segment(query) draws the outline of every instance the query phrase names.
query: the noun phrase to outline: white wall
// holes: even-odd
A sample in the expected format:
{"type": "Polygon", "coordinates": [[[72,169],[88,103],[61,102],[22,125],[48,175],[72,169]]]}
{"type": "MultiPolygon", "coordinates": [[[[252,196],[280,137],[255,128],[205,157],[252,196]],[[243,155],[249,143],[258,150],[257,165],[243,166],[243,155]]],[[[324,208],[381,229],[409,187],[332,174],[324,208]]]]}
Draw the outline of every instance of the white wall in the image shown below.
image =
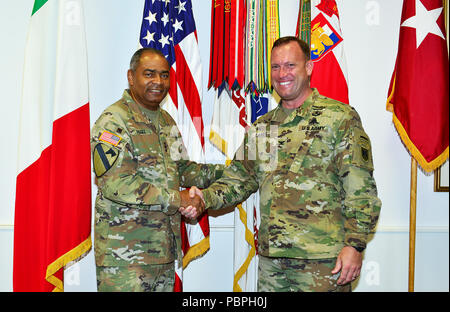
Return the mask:
{"type": "MultiPolygon", "coordinates": [[[[356,291],[408,291],[408,250],[410,157],[400,140],[391,121],[392,115],[385,110],[386,94],[396,55],[402,0],[338,0],[347,58],[349,78],[350,104],[358,110],[366,130],[372,141],[376,180],[383,205],[377,232],[366,250],[361,278],[353,285],[356,291]]],[[[2,49],[0,85],[2,97],[1,110],[5,117],[0,126],[2,148],[0,165],[0,291],[12,291],[12,264],[14,207],[18,122],[24,49],[33,0],[10,1],[0,0],[2,7],[0,14],[0,26],[2,49]]],[[[103,109],[118,99],[127,86],[126,73],[130,57],[136,48],[144,0],[84,0],[89,63],[91,122],[95,120],[103,109]]],[[[419,170],[418,177],[417,210],[416,275],[415,286],[416,291],[449,291],[449,248],[448,215],[449,193],[433,193],[433,176],[426,176],[419,170]]],[[[186,291],[232,291],[233,227],[233,213],[210,217],[211,233],[211,249],[204,257],[191,263],[184,275],[184,286],[186,291]]],[[[206,91],[209,63],[210,15],[211,0],[192,0],[198,33],[204,80],[203,111],[205,126],[207,159],[212,162],[223,162],[223,157],[209,144],[208,137],[214,98],[213,90],[206,91]]],[[[87,257],[66,271],[66,291],[96,291],[93,251],[87,257]]],[[[281,0],[280,5],[281,29],[282,35],[294,34],[298,8],[298,0],[281,0]]]]}

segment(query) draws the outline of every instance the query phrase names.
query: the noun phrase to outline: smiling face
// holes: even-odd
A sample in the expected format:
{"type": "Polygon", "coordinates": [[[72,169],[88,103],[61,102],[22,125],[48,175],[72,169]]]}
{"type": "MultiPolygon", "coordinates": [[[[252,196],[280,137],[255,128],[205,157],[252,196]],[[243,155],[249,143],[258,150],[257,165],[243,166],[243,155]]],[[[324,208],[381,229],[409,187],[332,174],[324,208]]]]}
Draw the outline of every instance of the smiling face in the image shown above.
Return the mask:
{"type": "Polygon", "coordinates": [[[295,108],[301,105],[311,92],[311,89],[309,85],[309,79],[311,75],[313,67],[313,63],[309,60],[307,61],[303,52],[297,42],[293,41],[273,48],[271,56],[271,70],[272,84],[275,90],[281,98],[285,107],[295,108]]]}
{"type": "Polygon", "coordinates": [[[150,51],[145,51],[141,56],[138,65],[134,71],[129,69],[127,75],[131,94],[137,103],[151,110],[157,110],[161,102],[168,93],[170,84],[169,81],[169,65],[166,59],[160,55],[157,54],[150,51]]]}

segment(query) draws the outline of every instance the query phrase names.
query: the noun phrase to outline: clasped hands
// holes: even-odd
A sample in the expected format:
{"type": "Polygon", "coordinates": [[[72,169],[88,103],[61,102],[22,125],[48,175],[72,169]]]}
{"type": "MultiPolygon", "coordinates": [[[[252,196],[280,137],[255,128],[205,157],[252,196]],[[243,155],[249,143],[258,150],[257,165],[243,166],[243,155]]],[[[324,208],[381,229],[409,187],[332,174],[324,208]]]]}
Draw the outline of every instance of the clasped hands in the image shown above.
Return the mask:
{"type": "Polygon", "coordinates": [[[196,187],[194,186],[187,190],[180,191],[180,195],[181,201],[179,211],[184,217],[191,219],[195,219],[199,217],[205,210],[205,204],[202,192],[196,187]]]}

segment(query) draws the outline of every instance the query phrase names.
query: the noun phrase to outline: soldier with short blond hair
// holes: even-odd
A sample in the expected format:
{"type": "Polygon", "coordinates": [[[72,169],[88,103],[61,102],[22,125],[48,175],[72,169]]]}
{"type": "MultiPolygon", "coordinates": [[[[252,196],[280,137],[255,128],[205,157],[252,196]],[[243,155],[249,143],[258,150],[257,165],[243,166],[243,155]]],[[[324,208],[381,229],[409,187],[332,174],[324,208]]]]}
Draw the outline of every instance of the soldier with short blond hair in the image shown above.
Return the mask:
{"type": "MultiPolygon", "coordinates": [[[[370,140],[363,128],[359,115],[351,106],[323,96],[309,86],[313,68],[308,45],[295,37],[282,37],[274,43],[271,56],[271,74],[273,86],[281,99],[278,107],[261,117],[252,125],[229,167],[225,169],[222,177],[202,192],[192,187],[192,194],[202,195],[207,209],[215,209],[240,203],[259,189],[260,195],[260,225],[258,233],[258,252],[259,256],[258,291],[351,291],[351,282],[359,276],[362,263],[362,252],[366,246],[369,234],[373,232],[378,219],[381,207],[373,174],[373,164],[370,140]]],[[[186,217],[195,217],[202,210],[185,206],[181,211],[186,217]]]]}

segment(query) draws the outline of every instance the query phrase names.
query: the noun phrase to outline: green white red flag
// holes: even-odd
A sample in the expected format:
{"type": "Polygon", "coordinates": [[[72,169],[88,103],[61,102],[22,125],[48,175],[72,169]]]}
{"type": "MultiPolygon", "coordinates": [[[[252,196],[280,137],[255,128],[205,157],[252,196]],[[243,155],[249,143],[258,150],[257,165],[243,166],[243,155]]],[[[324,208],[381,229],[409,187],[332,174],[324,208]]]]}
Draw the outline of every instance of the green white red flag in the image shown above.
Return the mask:
{"type": "Polygon", "coordinates": [[[64,291],[63,275],[64,268],[87,253],[91,247],[91,202],[90,131],[88,88],[87,57],[84,27],[82,0],[35,0],[33,8],[25,54],[22,98],[20,111],[18,171],[16,183],[16,192],[14,234],[13,291],[64,291]]]}

